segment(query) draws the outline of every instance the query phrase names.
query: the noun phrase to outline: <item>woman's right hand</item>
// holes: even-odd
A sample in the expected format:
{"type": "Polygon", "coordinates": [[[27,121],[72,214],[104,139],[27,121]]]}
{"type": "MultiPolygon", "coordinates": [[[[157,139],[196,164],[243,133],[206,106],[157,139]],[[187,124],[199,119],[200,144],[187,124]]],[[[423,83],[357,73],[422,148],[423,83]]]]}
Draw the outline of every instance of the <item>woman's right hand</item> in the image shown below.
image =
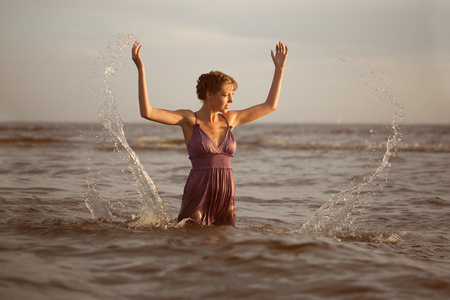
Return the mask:
{"type": "Polygon", "coordinates": [[[132,49],[132,58],[138,69],[144,68],[143,67],[143,62],[140,56],[140,52],[142,45],[137,41],[136,41],[133,46],[132,49]]]}

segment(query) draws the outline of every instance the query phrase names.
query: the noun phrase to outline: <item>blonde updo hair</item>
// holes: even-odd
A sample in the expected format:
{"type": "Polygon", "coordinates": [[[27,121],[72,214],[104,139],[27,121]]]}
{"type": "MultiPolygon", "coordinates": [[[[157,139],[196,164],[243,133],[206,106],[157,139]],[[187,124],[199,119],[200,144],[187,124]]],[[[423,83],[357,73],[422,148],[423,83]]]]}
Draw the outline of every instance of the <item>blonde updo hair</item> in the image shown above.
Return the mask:
{"type": "Polygon", "coordinates": [[[206,99],[206,93],[209,92],[213,94],[217,93],[223,86],[227,84],[231,84],[234,86],[233,89],[236,90],[238,85],[234,78],[219,71],[211,71],[211,72],[200,75],[199,79],[197,80],[197,84],[196,88],[198,99],[205,101],[206,99]]]}

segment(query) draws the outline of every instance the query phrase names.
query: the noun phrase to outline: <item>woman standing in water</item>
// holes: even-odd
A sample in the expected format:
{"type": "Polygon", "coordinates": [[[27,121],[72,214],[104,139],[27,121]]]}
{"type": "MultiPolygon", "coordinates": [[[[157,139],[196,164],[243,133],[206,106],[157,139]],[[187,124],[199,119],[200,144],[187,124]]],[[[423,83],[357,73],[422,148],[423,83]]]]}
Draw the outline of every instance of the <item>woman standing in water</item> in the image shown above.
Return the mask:
{"type": "Polygon", "coordinates": [[[266,101],[262,103],[243,110],[229,110],[237,84],[233,78],[221,72],[213,71],[201,75],[197,82],[197,97],[204,102],[202,106],[196,113],[190,110],[177,110],[173,111],[153,108],[149,102],[145,78],[145,71],[144,64],[140,56],[141,45],[136,41],[132,49],[132,58],[138,68],[139,97],[140,113],[143,118],[168,125],[179,125],[183,132],[192,167],[185,186],[178,221],[189,218],[191,223],[201,225],[230,225],[235,226],[236,220],[234,197],[235,197],[235,186],[231,166],[231,160],[236,148],[236,144],[232,131],[234,127],[254,121],[268,114],[276,109],[280,93],[284,69],[288,48],[280,42],[276,45],[276,50],[270,53],[275,66],[272,84],[266,101]]]}

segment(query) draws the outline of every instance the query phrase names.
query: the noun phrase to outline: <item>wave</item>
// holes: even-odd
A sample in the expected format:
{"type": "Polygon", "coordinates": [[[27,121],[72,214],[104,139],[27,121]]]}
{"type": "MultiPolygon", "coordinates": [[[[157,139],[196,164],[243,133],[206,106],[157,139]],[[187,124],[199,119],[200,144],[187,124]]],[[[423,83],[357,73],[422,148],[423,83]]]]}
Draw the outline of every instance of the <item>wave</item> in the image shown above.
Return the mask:
{"type": "Polygon", "coordinates": [[[61,140],[55,139],[51,137],[47,137],[43,136],[44,137],[0,137],[0,145],[5,146],[21,146],[26,147],[41,146],[45,146],[49,144],[52,144],[62,142],[61,140]]]}
{"type": "Polygon", "coordinates": [[[37,131],[41,131],[45,129],[47,129],[40,125],[26,124],[22,124],[20,125],[0,125],[0,131],[12,130],[15,131],[30,131],[32,132],[37,131]]]}
{"type": "MultiPolygon", "coordinates": [[[[340,150],[344,151],[351,150],[357,151],[378,150],[386,149],[387,141],[368,143],[351,143],[329,142],[320,143],[316,142],[306,142],[286,141],[264,138],[263,139],[252,141],[238,140],[238,148],[245,150],[255,150],[269,148],[300,150],[340,150]]],[[[174,139],[162,137],[138,136],[134,141],[130,141],[129,144],[133,149],[148,150],[181,150],[185,151],[186,147],[183,139],[174,139]]],[[[73,143],[73,141],[58,139],[48,136],[41,136],[37,137],[0,137],[0,145],[5,146],[23,146],[25,147],[53,145],[59,143],[73,143]]],[[[442,153],[450,153],[450,145],[438,144],[422,144],[416,143],[412,144],[404,143],[400,143],[394,146],[393,150],[403,152],[419,152],[442,153]]],[[[95,150],[116,151],[116,145],[103,145],[96,146],[95,150]]]]}
{"type": "Polygon", "coordinates": [[[173,149],[182,149],[182,150],[186,149],[185,143],[183,139],[173,139],[161,137],[138,136],[136,141],[131,142],[130,145],[132,148],[141,149],[168,150],[173,149]]]}
{"type": "MultiPolygon", "coordinates": [[[[340,150],[345,151],[352,150],[356,151],[379,150],[384,150],[388,146],[386,141],[381,142],[363,143],[350,143],[328,142],[323,143],[313,142],[304,142],[286,141],[264,138],[263,139],[252,141],[239,140],[237,145],[238,149],[249,150],[255,150],[268,148],[289,149],[302,151],[303,150],[340,150]]],[[[161,137],[138,136],[136,140],[129,143],[133,149],[154,150],[186,150],[185,141],[181,139],[173,139],[161,137]]],[[[399,143],[393,147],[392,151],[409,152],[450,153],[450,145],[436,144],[416,144],[399,143]]],[[[96,150],[114,150],[116,146],[98,146],[96,150]]]]}
{"type": "MultiPolygon", "coordinates": [[[[373,150],[382,150],[386,149],[388,141],[368,143],[348,143],[330,142],[326,143],[308,142],[295,142],[289,141],[289,142],[271,139],[260,139],[262,140],[249,144],[243,144],[243,148],[249,145],[255,147],[271,147],[292,149],[305,150],[356,150],[360,151],[373,150]]],[[[392,150],[396,151],[415,152],[443,152],[447,153],[450,152],[450,145],[434,144],[430,144],[422,145],[417,143],[413,144],[399,143],[394,146],[392,150]]]]}

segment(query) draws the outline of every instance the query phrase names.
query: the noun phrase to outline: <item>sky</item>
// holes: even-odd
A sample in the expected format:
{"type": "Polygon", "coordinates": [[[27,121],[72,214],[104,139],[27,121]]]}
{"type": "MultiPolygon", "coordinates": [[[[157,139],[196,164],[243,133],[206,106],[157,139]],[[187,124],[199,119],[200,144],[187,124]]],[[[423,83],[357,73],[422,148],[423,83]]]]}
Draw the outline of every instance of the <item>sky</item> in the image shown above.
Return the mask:
{"type": "MultiPolygon", "coordinates": [[[[269,54],[279,40],[289,47],[280,101],[277,111],[263,118],[260,122],[329,123],[379,123],[392,121],[395,110],[399,109],[402,122],[408,124],[450,124],[450,4],[448,0],[382,0],[372,1],[350,0],[271,0],[188,0],[122,0],[0,0],[0,122],[97,122],[96,97],[88,90],[103,83],[90,76],[101,52],[120,34],[133,34],[143,45],[141,55],[145,63],[151,105],[158,108],[198,110],[201,105],[194,92],[198,75],[214,70],[220,70],[234,77],[239,85],[231,109],[242,109],[265,101],[271,83],[274,67],[269,54]]],[[[125,123],[141,122],[137,97],[137,71],[131,59],[131,49],[127,48],[122,58],[123,64],[111,79],[118,110],[125,123]]]]}

